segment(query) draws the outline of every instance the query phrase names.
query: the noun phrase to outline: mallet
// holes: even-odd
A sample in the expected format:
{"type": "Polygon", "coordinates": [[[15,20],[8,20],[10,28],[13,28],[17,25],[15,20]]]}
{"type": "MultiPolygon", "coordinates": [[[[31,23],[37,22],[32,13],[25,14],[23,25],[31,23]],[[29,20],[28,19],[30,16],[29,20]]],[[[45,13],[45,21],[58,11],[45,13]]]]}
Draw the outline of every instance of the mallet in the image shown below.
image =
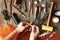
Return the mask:
{"type": "Polygon", "coordinates": [[[53,27],[51,26],[49,26],[50,18],[51,18],[52,10],[54,2],[51,2],[51,6],[48,18],[47,23],[47,27],[46,25],[42,25],[42,30],[51,31],[53,31],[53,27]]]}

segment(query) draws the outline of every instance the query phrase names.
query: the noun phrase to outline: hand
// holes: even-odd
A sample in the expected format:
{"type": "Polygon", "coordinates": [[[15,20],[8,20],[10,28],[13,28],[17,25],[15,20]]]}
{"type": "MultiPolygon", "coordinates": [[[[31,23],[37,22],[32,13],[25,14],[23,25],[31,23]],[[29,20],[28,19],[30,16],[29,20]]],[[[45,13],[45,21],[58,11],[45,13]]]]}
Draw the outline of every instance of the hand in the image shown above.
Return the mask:
{"type": "Polygon", "coordinates": [[[30,24],[26,22],[20,22],[16,29],[18,33],[19,33],[23,31],[25,31],[23,30],[29,27],[28,25],[30,24]]]}
{"type": "Polygon", "coordinates": [[[2,37],[0,35],[0,40],[2,40],[2,37]]]}
{"type": "Polygon", "coordinates": [[[35,25],[32,26],[32,30],[30,35],[30,40],[35,40],[37,37],[39,33],[39,28],[36,26],[35,25]],[[35,30],[35,29],[37,29],[35,30]],[[35,32],[34,31],[35,31],[35,32]]]}

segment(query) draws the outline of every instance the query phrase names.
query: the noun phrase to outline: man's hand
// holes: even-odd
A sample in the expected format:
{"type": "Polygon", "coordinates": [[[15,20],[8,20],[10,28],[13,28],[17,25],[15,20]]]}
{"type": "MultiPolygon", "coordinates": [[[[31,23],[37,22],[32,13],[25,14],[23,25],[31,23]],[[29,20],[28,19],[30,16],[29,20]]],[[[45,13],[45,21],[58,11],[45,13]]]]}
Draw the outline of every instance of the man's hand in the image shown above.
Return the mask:
{"type": "Polygon", "coordinates": [[[28,25],[30,24],[26,22],[20,22],[16,29],[18,33],[19,33],[23,31],[25,31],[23,30],[29,27],[28,25]]]}
{"type": "Polygon", "coordinates": [[[37,37],[39,33],[39,28],[37,26],[34,25],[33,24],[32,29],[29,40],[35,40],[37,37]],[[35,31],[35,32],[34,33],[34,31],[35,31]]]}

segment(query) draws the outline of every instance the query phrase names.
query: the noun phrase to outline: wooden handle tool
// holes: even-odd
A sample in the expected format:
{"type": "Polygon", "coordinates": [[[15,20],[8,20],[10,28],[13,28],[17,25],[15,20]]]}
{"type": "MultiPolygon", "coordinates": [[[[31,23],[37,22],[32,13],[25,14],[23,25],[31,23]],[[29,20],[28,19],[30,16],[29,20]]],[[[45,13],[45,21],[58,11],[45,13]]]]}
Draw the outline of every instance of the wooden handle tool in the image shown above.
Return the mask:
{"type": "Polygon", "coordinates": [[[26,17],[22,12],[22,11],[17,8],[17,7],[12,4],[12,6],[22,17],[26,18],[26,17]]]}
{"type": "Polygon", "coordinates": [[[53,31],[53,27],[51,26],[49,26],[49,24],[52,12],[54,2],[51,2],[51,6],[48,18],[47,25],[46,27],[46,25],[42,25],[42,30],[53,31]]]}
{"type": "Polygon", "coordinates": [[[37,17],[36,13],[37,15],[37,9],[38,9],[35,5],[34,10],[35,8],[34,13],[34,22],[36,19],[36,15],[37,17]]]}

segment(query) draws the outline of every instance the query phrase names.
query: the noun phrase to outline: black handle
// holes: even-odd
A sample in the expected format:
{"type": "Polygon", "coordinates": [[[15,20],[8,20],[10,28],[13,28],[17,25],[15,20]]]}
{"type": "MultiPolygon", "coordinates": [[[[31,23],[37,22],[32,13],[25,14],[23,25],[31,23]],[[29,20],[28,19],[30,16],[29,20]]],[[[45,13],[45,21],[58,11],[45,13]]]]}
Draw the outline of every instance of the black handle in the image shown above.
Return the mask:
{"type": "Polygon", "coordinates": [[[2,12],[4,16],[5,20],[9,20],[10,18],[8,14],[8,11],[7,10],[3,10],[2,12]]]}
{"type": "Polygon", "coordinates": [[[21,20],[19,18],[17,14],[18,13],[12,13],[12,19],[14,20],[15,24],[19,24],[21,20]]]}

